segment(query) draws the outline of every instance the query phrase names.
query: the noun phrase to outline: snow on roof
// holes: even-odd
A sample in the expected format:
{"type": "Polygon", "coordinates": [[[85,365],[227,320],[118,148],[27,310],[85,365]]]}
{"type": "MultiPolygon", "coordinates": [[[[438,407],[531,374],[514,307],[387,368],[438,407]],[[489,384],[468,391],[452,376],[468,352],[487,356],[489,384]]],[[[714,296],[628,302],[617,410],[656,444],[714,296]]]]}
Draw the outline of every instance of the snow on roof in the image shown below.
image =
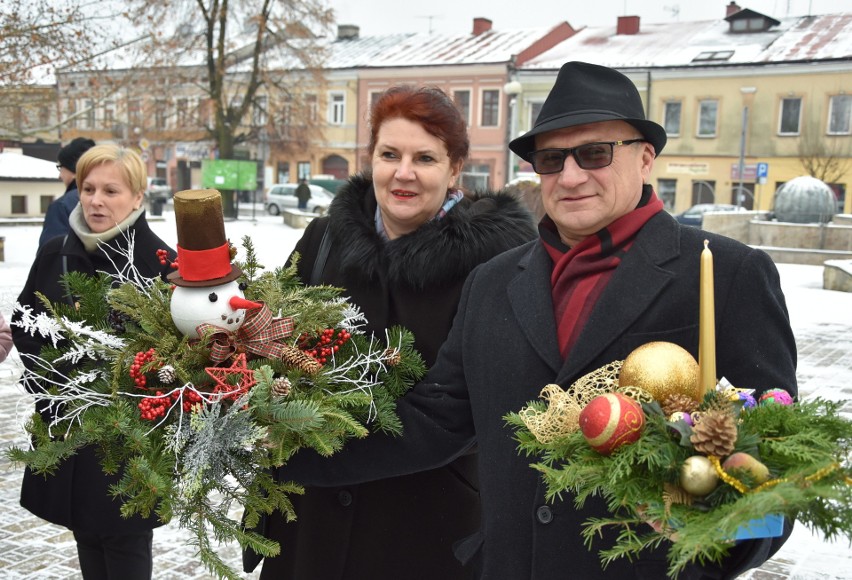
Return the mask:
{"type": "Polygon", "coordinates": [[[7,180],[58,180],[59,175],[55,165],[55,163],[41,159],[21,154],[13,153],[0,153],[0,179],[7,180]]]}
{"type": "MultiPolygon", "coordinates": [[[[342,39],[335,37],[318,43],[328,53],[323,63],[324,70],[340,70],[360,68],[373,68],[506,63],[556,28],[555,26],[504,30],[489,30],[478,34],[402,33],[342,39]]],[[[271,50],[267,55],[269,68],[281,70],[300,69],[304,65],[294,57],[271,50]]]]}
{"type": "Polygon", "coordinates": [[[648,24],[641,24],[638,34],[616,34],[616,26],[587,27],[523,65],[523,69],[559,69],[566,61],[586,61],[617,68],[635,68],[793,62],[797,61],[847,59],[852,58],[852,13],[782,18],[778,25],[761,32],[731,33],[728,21],[717,20],[648,24]],[[729,57],[716,60],[695,60],[699,55],[711,53],[724,57],[727,51],[732,51],[729,57]]]}

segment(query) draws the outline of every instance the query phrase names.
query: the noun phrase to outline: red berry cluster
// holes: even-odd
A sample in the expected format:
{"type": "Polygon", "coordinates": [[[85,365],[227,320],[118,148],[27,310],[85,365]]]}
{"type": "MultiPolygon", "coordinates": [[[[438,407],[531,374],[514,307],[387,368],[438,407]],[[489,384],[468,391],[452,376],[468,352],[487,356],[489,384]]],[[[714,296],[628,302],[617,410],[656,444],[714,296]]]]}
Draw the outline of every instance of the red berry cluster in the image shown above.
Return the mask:
{"type": "MultiPolygon", "coordinates": [[[[156,254],[161,265],[165,265],[169,263],[169,254],[167,250],[163,249],[156,250],[156,254]]],[[[178,269],[177,260],[175,260],[171,264],[172,269],[178,269]]]]}
{"type": "MultiPolygon", "coordinates": [[[[141,389],[146,389],[147,380],[143,368],[146,364],[154,360],[157,351],[153,348],[151,348],[147,351],[141,351],[136,354],[133,362],[130,367],[129,372],[130,377],[133,378],[136,386],[141,389]]],[[[157,367],[162,366],[162,362],[155,366],[157,367]]]]}
{"type": "MultiPolygon", "coordinates": [[[[143,398],[138,405],[140,412],[141,418],[145,420],[154,421],[164,416],[169,408],[178,400],[181,395],[179,391],[172,392],[171,395],[165,395],[160,391],[156,391],[154,396],[143,398]]],[[[201,396],[197,392],[187,389],[183,390],[183,400],[182,407],[184,412],[190,412],[194,407],[202,402],[201,396]]]]}
{"type": "Polygon", "coordinates": [[[299,341],[299,348],[312,357],[321,364],[325,364],[330,356],[335,352],[351,338],[351,333],[343,329],[337,330],[328,327],[316,336],[312,336],[305,334],[301,335],[299,341]]]}

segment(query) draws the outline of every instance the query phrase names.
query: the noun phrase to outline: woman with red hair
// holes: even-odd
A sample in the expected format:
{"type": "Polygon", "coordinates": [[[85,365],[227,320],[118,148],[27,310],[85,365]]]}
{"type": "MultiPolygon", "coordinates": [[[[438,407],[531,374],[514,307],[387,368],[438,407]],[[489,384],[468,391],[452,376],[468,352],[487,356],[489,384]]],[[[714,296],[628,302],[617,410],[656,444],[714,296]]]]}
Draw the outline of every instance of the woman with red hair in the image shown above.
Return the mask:
{"type": "MultiPolygon", "coordinates": [[[[327,216],[312,221],[296,246],[299,274],[305,283],[337,285],[365,313],[369,331],[383,337],[385,329],[400,324],[411,330],[426,364],[431,366],[450,329],[465,278],[473,268],[500,253],[535,238],[536,230],[530,213],[517,201],[506,193],[464,193],[459,181],[469,148],[466,122],[450,98],[438,88],[399,86],[387,90],[372,108],[369,147],[371,170],[351,177],[332,202],[327,216]]],[[[479,505],[476,455],[473,451],[449,465],[419,474],[337,488],[312,488],[293,500],[298,522],[285,522],[280,513],[268,518],[267,536],[281,543],[281,555],[264,562],[261,578],[314,579],[458,579],[472,577],[471,566],[463,567],[463,550],[454,555],[453,544],[478,532],[479,505]]],[[[358,444],[370,445],[369,438],[385,436],[378,433],[358,444]]]]}

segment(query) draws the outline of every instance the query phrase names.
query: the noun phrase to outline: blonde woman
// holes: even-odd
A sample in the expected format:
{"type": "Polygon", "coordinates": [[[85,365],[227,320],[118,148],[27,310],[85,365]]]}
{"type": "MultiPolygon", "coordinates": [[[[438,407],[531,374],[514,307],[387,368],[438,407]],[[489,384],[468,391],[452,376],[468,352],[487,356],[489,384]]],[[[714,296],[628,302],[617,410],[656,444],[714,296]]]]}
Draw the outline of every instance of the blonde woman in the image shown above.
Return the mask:
{"type": "MultiPolygon", "coordinates": [[[[92,275],[99,271],[115,273],[131,260],[134,267],[145,277],[165,276],[167,269],[158,259],[157,249],[166,249],[173,259],[174,253],[148,226],[142,205],[147,179],[144,163],[135,152],[112,145],[100,145],[87,150],[76,164],[76,178],[81,200],[69,215],[70,233],[52,238],[39,249],[18,302],[38,312],[45,310],[35,293],[41,293],[54,302],[74,300],[66,294],[59,280],[65,272],[75,271],[92,275]],[[129,240],[134,239],[132,256],[128,256],[129,240]]],[[[118,481],[120,474],[109,476],[104,474],[94,448],[85,448],[64,462],[54,474],[46,477],[25,470],[21,494],[21,505],[38,517],[73,530],[83,579],[149,580],[152,575],[152,529],[160,524],[155,518],[123,518],[120,514],[121,502],[111,497],[108,486],[118,481]]],[[[14,344],[22,354],[38,356],[45,341],[16,327],[13,331],[14,344]]],[[[35,381],[25,385],[30,392],[37,392],[45,387],[35,381]]],[[[36,407],[47,422],[52,419],[51,409],[36,407]]],[[[24,356],[25,366],[32,363],[24,356]]]]}

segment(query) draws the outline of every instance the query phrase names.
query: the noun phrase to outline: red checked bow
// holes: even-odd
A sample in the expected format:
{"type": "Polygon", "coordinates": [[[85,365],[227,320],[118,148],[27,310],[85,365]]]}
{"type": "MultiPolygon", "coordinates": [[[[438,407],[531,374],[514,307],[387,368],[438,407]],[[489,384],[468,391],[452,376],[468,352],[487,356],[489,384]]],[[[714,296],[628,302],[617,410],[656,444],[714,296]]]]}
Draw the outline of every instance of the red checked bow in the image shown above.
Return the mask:
{"type": "Polygon", "coordinates": [[[218,364],[226,360],[233,354],[239,350],[244,350],[261,357],[270,358],[281,358],[285,345],[277,341],[292,335],[294,326],[292,318],[274,318],[268,306],[263,304],[261,308],[248,311],[244,322],[234,334],[220,327],[207,323],[203,323],[196,328],[199,336],[209,335],[211,340],[211,361],[218,364]]]}

